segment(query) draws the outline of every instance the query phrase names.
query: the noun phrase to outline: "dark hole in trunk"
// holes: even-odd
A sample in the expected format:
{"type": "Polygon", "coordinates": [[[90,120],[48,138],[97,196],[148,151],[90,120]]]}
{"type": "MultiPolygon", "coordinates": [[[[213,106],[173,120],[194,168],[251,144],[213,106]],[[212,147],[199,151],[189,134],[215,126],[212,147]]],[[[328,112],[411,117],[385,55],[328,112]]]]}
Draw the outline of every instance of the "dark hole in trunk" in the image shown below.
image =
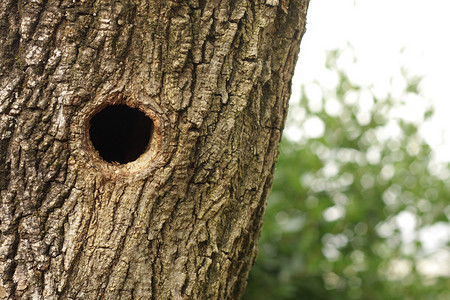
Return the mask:
{"type": "Polygon", "coordinates": [[[124,105],[113,105],[105,108],[91,118],[89,133],[91,141],[93,145],[103,159],[108,162],[115,162],[123,164],[136,160],[142,154],[146,151],[149,146],[149,142],[152,134],[153,124],[152,120],[141,111],[137,109],[124,105]]]}

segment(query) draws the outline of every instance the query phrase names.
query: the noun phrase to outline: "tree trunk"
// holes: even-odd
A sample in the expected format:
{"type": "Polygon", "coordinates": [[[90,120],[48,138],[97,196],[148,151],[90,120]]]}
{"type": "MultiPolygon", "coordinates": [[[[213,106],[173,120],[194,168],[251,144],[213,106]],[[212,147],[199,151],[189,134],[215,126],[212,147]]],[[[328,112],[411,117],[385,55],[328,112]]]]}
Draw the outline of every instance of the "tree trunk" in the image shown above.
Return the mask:
{"type": "Polygon", "coordinates": [[[242,295],[249,270],[254,260],[266,199],[270,189],[278,146],[286,115],[292,75],[305,23],[308,0],[273,0],[259,1],[241,0],[135,1],[77,0],[1,0],[0,5],[0,231],[0,299],[237,299],[242,295]],[[111,127],[119,143],[105,140],[111,127]],[[144,131],[150,135],[139,147],[132,144],[143,139],[144,131]],[[111,114],[105,112],[111,107],[118,110],[111,114]]]}

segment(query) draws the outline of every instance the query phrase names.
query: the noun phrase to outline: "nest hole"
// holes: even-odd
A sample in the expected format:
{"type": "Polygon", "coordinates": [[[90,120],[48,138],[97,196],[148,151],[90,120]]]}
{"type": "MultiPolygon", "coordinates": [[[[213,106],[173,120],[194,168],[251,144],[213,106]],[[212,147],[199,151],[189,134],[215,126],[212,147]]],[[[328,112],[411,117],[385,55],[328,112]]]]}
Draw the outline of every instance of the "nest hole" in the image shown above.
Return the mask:
{"type": "Polygon", "coordinates": [[[145,113],[136,108],[132,108],[126,105],[112,105],[106,107],[93,116],[90,121],[89,136],[90,140],[102,159],[110,163],[114,163],[125,164],[136,160],[149,149],[154,125],[152,119],[148,117],[145,113]]]}

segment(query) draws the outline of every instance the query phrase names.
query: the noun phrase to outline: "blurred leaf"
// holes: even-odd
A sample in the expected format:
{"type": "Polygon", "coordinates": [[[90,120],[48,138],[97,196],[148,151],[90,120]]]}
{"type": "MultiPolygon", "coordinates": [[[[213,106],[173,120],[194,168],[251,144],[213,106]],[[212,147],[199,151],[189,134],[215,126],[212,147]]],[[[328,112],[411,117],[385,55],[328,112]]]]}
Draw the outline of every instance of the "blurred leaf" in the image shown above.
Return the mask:
{"type": "MultiPolygon", "coordinates": [[[[291,112],[304,112],[302,119],[292,115],[288,116],[286,135],[281,144],[272,193],[268,201],[257,261],[250,274],[245,299],[310,299],[450,299],[450,277],[441,275],[431,275],[423,271],[424,261],[440,250],[449,253],[449,239],[430,252],[423,238],[425,230],[439,223],[449,225],[450,205],[450,188],[446,183],[450,174],[448,165],[437,166],[431,159],[432,151],[419,134],[420,122],[411,122],[398,116],[398,111],[403,105],[401,99],[394,99],[389,95],[384,99],[377,98],[369,87],[355,87],[345,73],[337,67],[341,51],[330,52],[326,65],[330,71],[335,72],[340,81],[334,90],[322,90],[322,109],[312,110],[305,87],[301,87],[301,100],[291,107],[291,112]],[[322,135],[311,137],[306,130],[305,121],[318,117],[326,126],[322,135]],[[289,127],[295,127],[299,136],[289,136],[289,127]]],[[[418,93],[420,89],[420,78],[405,75],[406,86],[403,94],[418,93]]],[[[418,120],[427,121],[434,113],[429,107],[418,120]]]]}

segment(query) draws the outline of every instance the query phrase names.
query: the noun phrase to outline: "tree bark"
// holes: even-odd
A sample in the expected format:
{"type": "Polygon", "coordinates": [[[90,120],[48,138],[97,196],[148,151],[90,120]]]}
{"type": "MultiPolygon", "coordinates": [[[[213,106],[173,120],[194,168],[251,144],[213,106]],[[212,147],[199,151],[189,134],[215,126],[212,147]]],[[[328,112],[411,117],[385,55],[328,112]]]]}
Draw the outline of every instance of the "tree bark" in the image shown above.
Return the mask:
{"type": "Polygon", "coordinates": [[[240,0],[136,1],[76,0],[1,0],[0,5],[0,226],[0,299],[238,299],[242,295],[249,270],[254,261],[267,195],[270,190],[277,150],[286,115],[292,75],[305,25],[308,0],[274,0],[258,1],[240,0]],[[147,151],[137,159],[128,163],[106,162],[91,143],[90,119],[108,105],[126,105],[144,112],[153,122],[153,131],[147,151]]]}

